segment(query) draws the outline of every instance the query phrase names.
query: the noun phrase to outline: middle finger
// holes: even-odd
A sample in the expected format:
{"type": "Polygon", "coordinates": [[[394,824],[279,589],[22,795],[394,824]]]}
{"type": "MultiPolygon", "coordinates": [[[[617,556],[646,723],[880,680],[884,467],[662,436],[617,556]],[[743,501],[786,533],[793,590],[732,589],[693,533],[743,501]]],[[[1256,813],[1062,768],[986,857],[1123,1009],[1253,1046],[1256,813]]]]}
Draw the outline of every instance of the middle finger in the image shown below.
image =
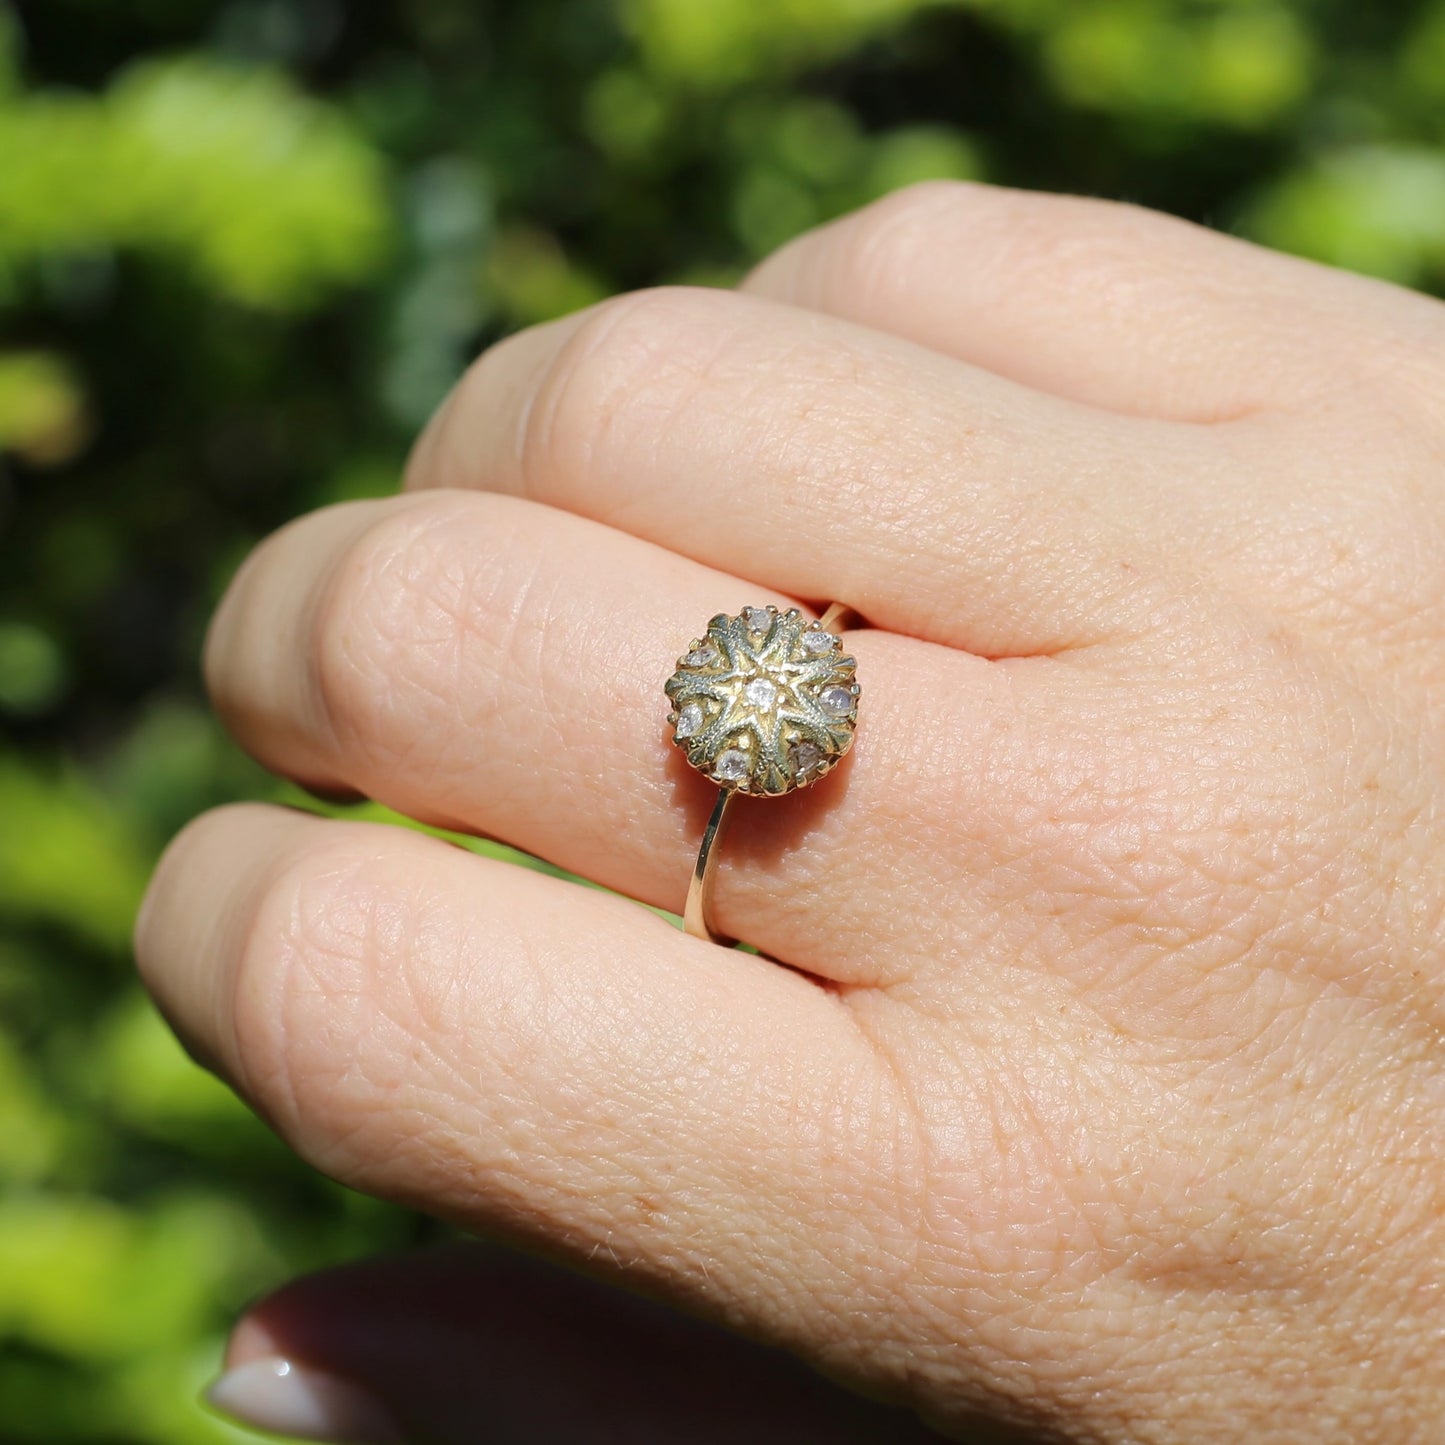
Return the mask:
{"type": "Polygon", "coordinates": [[[1146,525],[1158,509],[1161,476],[1184,488],[1186,477],[1216,470],[1202,429],[1124,416],[1046,394],[882,332],[752,296],[674,288],[628,295],[500,343],[479,360],[423,434],[409,471],[412,487],[463,486],[517,494],[586,515],[754,581],[800,596],[844,600],[880,627],[994,657],[1048,654],[1126,635],[1150,624],[1162,580],[1178,569],[1177,517],[1146,525]]]}

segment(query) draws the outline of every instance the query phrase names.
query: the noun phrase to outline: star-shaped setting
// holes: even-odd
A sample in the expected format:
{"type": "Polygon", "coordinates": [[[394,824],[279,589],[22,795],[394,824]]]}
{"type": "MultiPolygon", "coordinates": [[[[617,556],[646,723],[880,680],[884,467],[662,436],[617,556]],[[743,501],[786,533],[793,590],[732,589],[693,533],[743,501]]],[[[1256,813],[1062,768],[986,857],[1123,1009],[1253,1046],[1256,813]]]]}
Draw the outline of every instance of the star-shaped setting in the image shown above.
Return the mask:
{"type": "Polygon", "coordinates": [[[782,612],[770,607],[745,607],[737,617],[720,614],[710,620],[705,638],[695,639],[664,688],[674,707],[668,716],[675,742],[684,750],[689,763],[724,789],[776,796],[813,783],[830,771],[852,744],[860,688],[855,680],[856,660],[843,654],[839,638],[793,609],[782,612]]]}

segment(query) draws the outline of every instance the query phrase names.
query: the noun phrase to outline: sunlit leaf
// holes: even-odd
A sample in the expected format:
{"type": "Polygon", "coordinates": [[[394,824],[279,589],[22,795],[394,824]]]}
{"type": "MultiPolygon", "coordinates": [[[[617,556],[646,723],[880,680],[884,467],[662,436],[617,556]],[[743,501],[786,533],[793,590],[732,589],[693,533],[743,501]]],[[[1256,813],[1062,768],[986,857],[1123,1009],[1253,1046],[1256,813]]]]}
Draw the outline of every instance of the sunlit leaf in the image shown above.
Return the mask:
{"type": "Polygon", "coordinates": [[[99,1198],[18,1192],[0,1200],[0,1335],[16,1335],[36,1347],[86,1360],[105,1361],[137,1357],[165,1344],[189,1344],[212,1314],[217,1291],[241,1270],[267,1258],[265,1245],[243,1210],[223,1200],[185,1193],[158,1199],[142,1213],[99,1198]]]}
{"type": "Polygon", "coordinates": [[[946,6],[951,0],[773,0],[763,5],[754,0],[631,0],[625,12],[651,67],[664,76],[702,87],[734,86],[757,76],[778,75],[840,55],[874,34],[899,25],[917,13],[946,6]]]}
{"type": "Polygon", "coordinates": [[[74,455],[85,439],[86,426],[83,393],[70,367],[60,358],[48,353],[0,353],[0,453],[9,448],[36,464],[57,464],[74,455]]]}
{"type": "Polygon", "coordinates": [[[255,1118],[230,1089],[190,1059],[151,1002],[137,987],[115,1005],[90,1042],[89,1087],[110,1114],[139,1128],[167,1135],[189,1133],[187,1126],[220,1124],[252,1128],[255,1118]]]}
{"type": "Polygon", "coordinates": [[[28,1062],[10,1038],[0,1032],[0,1187],[44,1181],[57,1163],[65,1146],[68,1130],[66,1117],[43,1093],[38,1080],[30,1073],[28,1062]]]}
{"type": "Polygon", "coordinates": [[[141,840],[98,791],[73,769],[38,768],[0,754],[0,908],[20,917],[44,921],[112,949],[125,949],[144,885],[149,859],[141,840]]]}
{"type": "Polygon", "coordinates": [[[1363,147],[1328,155],[1285,178],[1264,192],[1244,214],[1243,227],[1254,237],[1276,247],[1401,282],[1419,283],[1445,271],[1445,152],[1403,147],[1363,147]]]}
{"type": "Polygon", "coordinates": [[[322,287],[358,280],[372,271],[384,254],[390,225],[381,160],[338,113],[304,96],[282,75],[191,58],[132,66],[100,98],[37,94],[0,107],[0,259],[13,266],[56,248],[126,246],[173,255],[224,295],[259,306],[293,308],[307,304],[322,287]]]}
{"type": "Polygon", "coordinates": [[[1313,55],[1309,35],[1294,12],[1280,5],[1245,4],[1193,7],[1136,0],[1107,0],[1072,8],[1043,30],[1044,53],[1056,84],[1069,99],[1125,116],[1215,121],[1245,127],[1268,124],[1303,97],[1309,85],[1313,55]]]}

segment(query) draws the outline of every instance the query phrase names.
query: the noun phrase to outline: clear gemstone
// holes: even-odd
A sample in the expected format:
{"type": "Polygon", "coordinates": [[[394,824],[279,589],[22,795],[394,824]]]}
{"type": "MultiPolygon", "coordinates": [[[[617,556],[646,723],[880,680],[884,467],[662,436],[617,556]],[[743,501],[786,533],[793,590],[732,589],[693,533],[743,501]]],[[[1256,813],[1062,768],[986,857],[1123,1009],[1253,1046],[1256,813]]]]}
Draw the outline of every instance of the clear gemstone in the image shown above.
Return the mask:
{"type": "Polygon", "coordinates": [[[767,678],[759,677],[750,681],[744,690],[747,701],[757,709],[766,710],[772,707],[777,695],[777,686],[767,678]]]}
{"type": "Polygon", "coordinates": [[[758,607],[748,607],[743,609],[742,618],[747,628],[751,631],[761,633],[767,630],[772,619],[766,608],[758,607]]]}
{"type": "Polygon", "coordinates": [[[832,651],[836,642],[835,636],[827,631],[817,629],[804,632],[802,639],[802,647],[805,653],[812,656],[819,656],[824,655],[832,651]]]}
{"type": "Polygon", "coordinates": [[[838,684],[824,689],[819,697],[819,704],[826,713],[835,718],[843,718],[850,714],[854,705],[854,698],[849,688],[838,684]]]}
{"type": "Polygon", "coordinates": [[[750,760],[746,752],[736,748],[730,748],[723,751],[718,757],[714,765],[714,776],[720,780],[736,782],[746,778],[750,771],[750,760]]]}
{"type": "Polygon", "coordinates": [[[675,730],[676,737],[681,738],[691,737],[700,730],[703,722],[704,714],[702,706],[696,702],[689,702],[680,709],[675,730]]]}
{"type": "Polygon", "coordinates": [[[805,740],[794,744],[790,751],[790,758],[794,775],[801,775],[815,768],[822,760],[822,750],[816,745],[805,740]]]}
{"type": "Polygon", "coordinates": [[[710,666],[718,660],[718,651],[711,643],[706,643],[685,654],[682,660],[685,665],[692,666],[710,666]]]}

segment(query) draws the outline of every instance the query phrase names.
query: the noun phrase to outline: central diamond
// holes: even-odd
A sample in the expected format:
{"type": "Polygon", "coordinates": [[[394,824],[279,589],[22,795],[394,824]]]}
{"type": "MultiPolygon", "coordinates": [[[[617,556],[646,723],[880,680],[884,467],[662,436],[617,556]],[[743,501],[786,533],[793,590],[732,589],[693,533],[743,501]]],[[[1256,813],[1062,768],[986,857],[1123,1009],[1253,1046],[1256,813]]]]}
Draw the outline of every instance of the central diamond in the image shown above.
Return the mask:
{"type": "Polygon", "coordinates": [[[745,696],[749,703],[760,710],[766,711],[772,707],[776,699],[778,691],[777,685],[767,678],[759,677],[749,682],[744,690],[745,696]]]}

